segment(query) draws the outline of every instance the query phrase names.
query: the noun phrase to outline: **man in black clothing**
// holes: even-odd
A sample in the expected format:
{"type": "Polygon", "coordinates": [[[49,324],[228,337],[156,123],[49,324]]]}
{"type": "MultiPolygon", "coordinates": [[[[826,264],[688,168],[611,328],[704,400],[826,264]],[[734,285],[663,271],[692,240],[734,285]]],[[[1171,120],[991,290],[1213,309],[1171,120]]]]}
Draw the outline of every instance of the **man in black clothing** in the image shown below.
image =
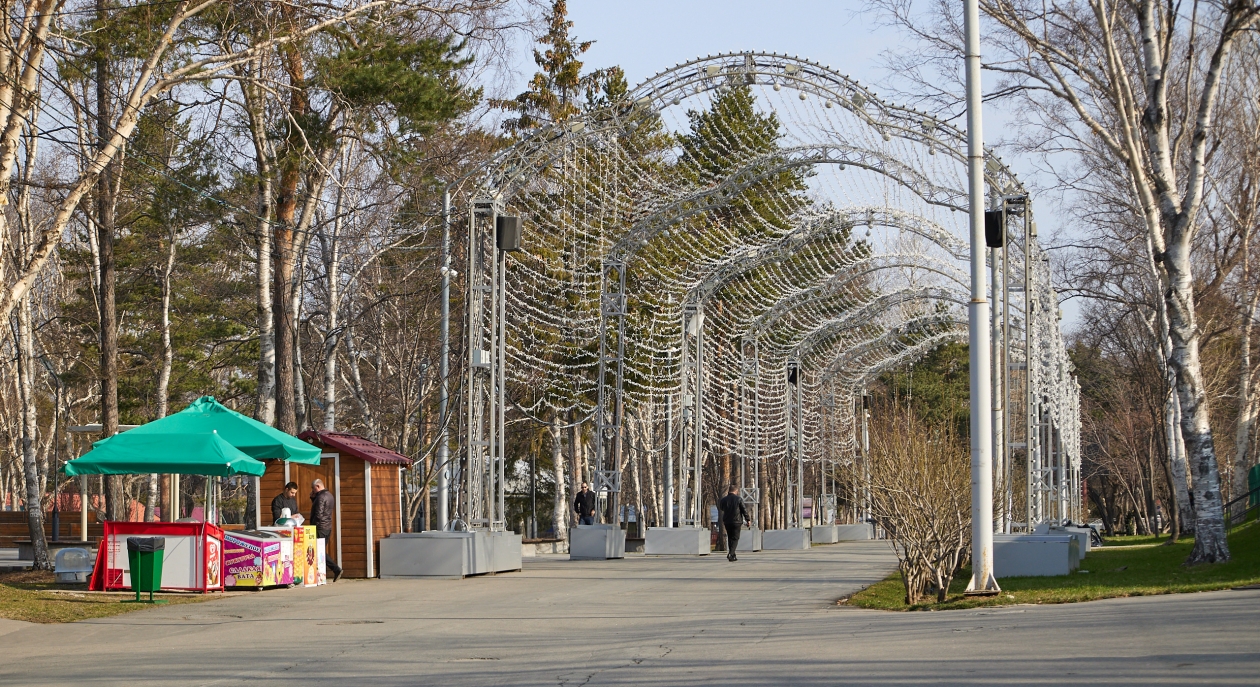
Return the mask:
{"type": "Polygon", "coordinates": [[[312,505],[310,523],[316,527],[316,538],[325,540],[325,558],[327,567],[333,574],[333,582],[339,580],[343,573],[342,569],[333,559],[331,550],[327,545],[327,541],[332,532],[334,507],[334,497],[325,487],[321,479],[315,479],[312,483],[311,501],[312,505]]]}
{"type": "Polygon", "coordinates": [[[273,518],[273,524],[281,518],[283,509],[288,508],[290,512],[290,518],[299,514],[298,502],[296,498],[298,487],[297,483],[291,481],[284,485],[283,491],[274,498],[271,503],[271,510],[273,518]]]}
{"type": "Polygon", "coordinates": [[[738,487],[731,485],[728,489],[728,494],[720,500],[718,506],[721,513],[721,520],[727,534],[728,561],[737,561],[736,551],[740,535],[741,524],[750,524],[750,519],[738,494],[738,487]]]}
{"type": "Polygon", "coordinates": [[[589,490],[588,483],[584,482],[581,485],[581,489],[576,495],[574,503],[574,509],[579,518],[579,524],[584,525],[593,525],[596,502],[595,494],[589,490]]]}

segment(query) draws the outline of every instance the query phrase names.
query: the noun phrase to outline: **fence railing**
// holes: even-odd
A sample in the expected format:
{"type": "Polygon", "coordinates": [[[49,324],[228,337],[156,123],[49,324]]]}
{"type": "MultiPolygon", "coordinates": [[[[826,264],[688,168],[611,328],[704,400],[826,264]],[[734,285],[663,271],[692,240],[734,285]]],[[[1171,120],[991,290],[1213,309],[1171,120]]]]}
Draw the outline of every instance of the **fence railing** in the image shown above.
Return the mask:
{"type": "Polygon", "coordinates": [[[1227,532],[1246,523],[1256,519],[1260,511],[1260,486],[1245,494],[1234,499],[1224,506],[1223,518],[1225,526],[1227,532]]]}

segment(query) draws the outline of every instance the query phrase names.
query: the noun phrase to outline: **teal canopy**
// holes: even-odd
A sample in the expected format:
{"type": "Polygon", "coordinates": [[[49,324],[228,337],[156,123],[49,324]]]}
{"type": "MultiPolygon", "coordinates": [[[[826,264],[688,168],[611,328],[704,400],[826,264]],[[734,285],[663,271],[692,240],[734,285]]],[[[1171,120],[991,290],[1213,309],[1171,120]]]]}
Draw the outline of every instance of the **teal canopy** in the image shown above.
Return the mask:
{"type": "Polygon", "coordinates": [[[265,464],[238,450],[217,433],[209,432],[196,434],[151,432],[139,433],[133,430],[95,443],[92,451],[77,459],[67,462],[64,467],[65,473],[71,476],[98,474],[105,475],[158,473],[224,476],[241,474],[259,476],[265,472],[265,464]]]}
{"type": "MultiPolygon", "coordinates": [[[[285,460],[298,463],[319,465],[321,450],[293,436],[225,407],[210,396],[203,396],[180,412],[140,426],[97,443],[113,441],[125,436],[156,434],[172,435],[176,434],[201,435],[215,432],[229,444],[245,454],[256,459],[285,460]]],[[[165,472],[161,470],[146,470],[142,472],[165,472]]]]}

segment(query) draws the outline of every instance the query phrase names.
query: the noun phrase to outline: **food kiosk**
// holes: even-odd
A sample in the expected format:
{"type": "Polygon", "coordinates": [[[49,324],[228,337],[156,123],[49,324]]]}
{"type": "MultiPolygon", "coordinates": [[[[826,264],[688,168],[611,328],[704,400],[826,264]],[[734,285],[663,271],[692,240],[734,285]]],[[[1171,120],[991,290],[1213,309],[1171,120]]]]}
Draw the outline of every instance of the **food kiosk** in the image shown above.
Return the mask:
{"type": "MultiPolygon", "coordinates": [[[[68,476],[146,474],[201,475],[211,477],[238,475],[261,476],[266,468],[259,458],[280,458],[296,462],[319,463],[320,450],[293,437],[222,406],[211,397],[203,397],[178,413],[96,442],[90,452],[63,465],[68,476]]],[[[124,589],[130,585],[126,539],[131,536],[165,536],[161,589],[210,591],[223,589],[225,532],[215,524],[217,509],[207,480],[207,522],[103,522],[103,537],[90,583],[92,590],[124,589]]],[[[243,552],[255,541],[243,536],[232,543],[241,580],[247,578],[243,552]]],[[[265,582],[266,574],[260,559],[256,578],[265,582]]]]}
{"type": "Polygon", "coordinates": [[[205,592],[224,590],[223,565],[224,531],[213,524],[201,522],[150,523],[106,521],[104,525],[104,534],[90,582],[90,589],[104,591],[126,590],[131,588],[127,541],[128,537],[164,537],[166,542],[164,550],[161,589],[205,592]]]}

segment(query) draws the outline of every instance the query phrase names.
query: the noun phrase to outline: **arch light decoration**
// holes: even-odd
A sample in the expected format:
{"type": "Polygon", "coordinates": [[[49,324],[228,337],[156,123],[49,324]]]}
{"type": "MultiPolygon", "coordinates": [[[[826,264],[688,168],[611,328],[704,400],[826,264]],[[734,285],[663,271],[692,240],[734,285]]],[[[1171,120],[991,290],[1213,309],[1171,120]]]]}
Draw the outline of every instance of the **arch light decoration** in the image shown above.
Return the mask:
{"type": "MultiPolygon", "coordinates": [[[[843,432],[814,421],[798,433],[813,459],[852,444],[850,401],[879,369],[924,353],[924,345],[956,338],[967,294],[965,133],[923,112],[886,103],[857,82],[808,60],[766,53],[740,53],[706,57],[675,66],[637,86],[624,99],[544,128],[501,154],[464,188],[469,233],[467,311],[469,370],[466,392],[466,521],[492,523],[504,517],[479,490],[502,491],[504,408],[535,421],[592,425],[596,454],[594,477],[615,497],[634,455],[678,457],[677,469],[661,470],[664,481],[677,480],[684,521],[698,522],[703,466],[728,459],[782,464],[786,451],[784,365],[790,357],[803,365],[803,418],[826,395],[843,432]],[[489,228],[498,214],[519,214],[529,230],[523,251],[506,258],[495,251],[489,228]],[[921,342],[905,341],[905,327],[931,321],[921,342]],[[759,447],[748,448],[748,428],[760,433],[759,447]]],[[[991,155],[984,166],[990,203],[994,208],[1024,197],[1024,227],[1013,221],[1008,250],[999,256],[1008,277],[992,300],[1001,304],[1003,371],[1024,364],[1030,423],[1058,427],[1057,453],[1079,463],[1070,365],[1062,348],[1048,272],[1030,227],[1028,194],[1003,162],[991,155]]],[[[1056,495],[1076,488],[1059,478],[1056,495]]]]}

